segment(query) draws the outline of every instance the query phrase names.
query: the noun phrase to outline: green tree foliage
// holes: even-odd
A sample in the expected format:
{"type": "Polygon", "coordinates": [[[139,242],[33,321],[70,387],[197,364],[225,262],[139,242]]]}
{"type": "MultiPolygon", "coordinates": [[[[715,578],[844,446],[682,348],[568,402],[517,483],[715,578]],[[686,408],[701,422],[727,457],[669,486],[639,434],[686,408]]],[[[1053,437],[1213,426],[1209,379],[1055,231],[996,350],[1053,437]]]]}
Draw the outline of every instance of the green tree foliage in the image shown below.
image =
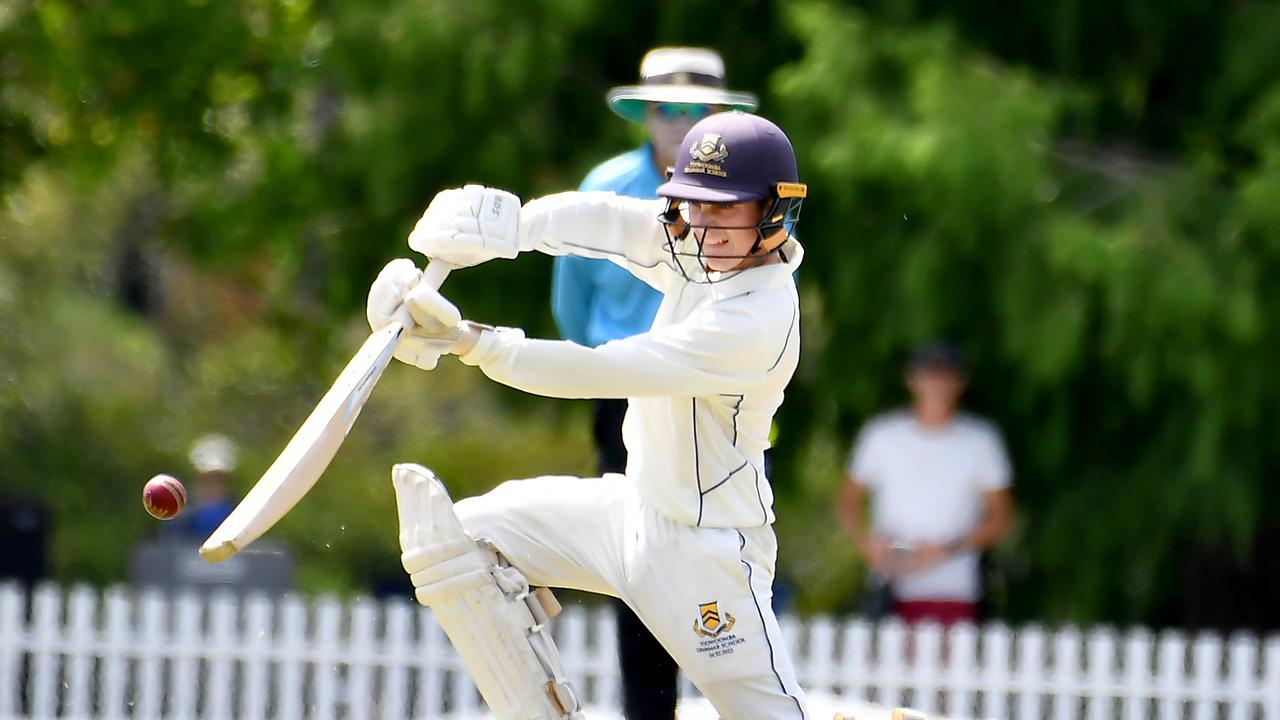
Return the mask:
{"type": "MultiPolygon", "coordinates": [[[[1010,582],[998,605],[1009,616],[1158,622],[1176,617],[1186,551],[1225,542],[1243,555],[1276,497],[1274,427],[1280,387],[1270,376],[1280,295],[1268,281],[1280,268],[1280,11],[1274,3],[1052,3],[1013,8],[970,2],[697,2],[627,6],[574,0],[317,2],[313,0],[142,0],[126,3],[0,0],[0,492],[47,497],[56,508],[58,575],[109,581],[122,575],[124,546],[154,529],[135,505],[142,479],[163,468],[185,474],[185,448],[198,433],[221,429],[245,441],[245,475],[266,466],[361,339],[363,292],[437,188],[476,181],[531,195],[574,187],[589,166],[632,145],[639,135],[602,107],[607,87],[634,79],[638,57],[656,43],[710,44],[725,53],[732,85],[761,94],[763,111],[790,131],[812,191],[800,230],[810,258],[800,275],[805,313],[803,366],[783,409],[778,467],[782,568],[807,611],[846,606],[860,583],[855,560],[828,513],[852,434],[865,418],[902,401],[899,370],[907,348],[922,336],[946,332],[963,341],[974,366],[971,406],[1002,424],[1016,463],[1021,530],[1003,558],[1010,582]]],[[[432,375],[393,367],[324,482],[278,532],[300,550],[307,587],[357,587],[395,562],[386,467],[391,461],[423,459],[466,495],[508,477],[591,468],[585,407],[527,400],[449,362],[432,375]]],[[[549,333],[547,259],[493,264],[452,277],[447,290],[470,316],[549,333]]]]}
{"type": "MultiPolygon", "coordinates": [[[[1057,83],[964,46],[949,23],[897,26],[861,13],[815,4],[799,6],[791,17],[797,34],[807,39],[804,59],[779,73],[775,90],[786,102],[786,127],[801,140],[802,165],[815,189],[803,223],[812,253],[804,278],[811,300],[804,393],[787,405],[786,424],[819,432],[834,418],[844,438],[866,417],[894,402],[904,352],[918,337],[941,333],[959,337],[974,357],[974,405],[1003,424],[1016,459],[1024,524],[1006,611],[1055,617],[1139,620],[1157,618],[1179,594],[1184,552],[1194,545],[1229,539],[1243,552],[1275,496],[1267,477],[1278,457],[1266,430],[1276,422],[1277,390],[1269,368],[1278,348],[1266,322],[1279,296],[1268,279],[1276,261],[1275,197],[1274,133],[1265,131],[1274,95],[1264,96],[1240,135],[1218,146],[1246,148],[1262,162],[1231,165],[1243,180],[1238,186],[1220,181],[1227,158],[1179,164],[1142,161],[1116,153],[1086,151],[1064,134],[1106,92],[1057,83]]],[[[795,476],[822,486],[804,492],[821,498],[835,481],[805,474],[795,476]]]]}

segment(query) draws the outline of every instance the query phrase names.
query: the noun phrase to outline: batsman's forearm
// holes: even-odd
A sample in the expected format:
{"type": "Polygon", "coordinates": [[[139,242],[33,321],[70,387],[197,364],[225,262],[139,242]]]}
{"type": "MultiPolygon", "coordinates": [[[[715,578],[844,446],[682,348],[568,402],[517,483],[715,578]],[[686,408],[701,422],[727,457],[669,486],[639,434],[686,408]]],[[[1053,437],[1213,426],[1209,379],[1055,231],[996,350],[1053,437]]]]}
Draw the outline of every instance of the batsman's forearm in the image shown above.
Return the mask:
{"type": "Polygon", "coordinates": [[[731,386],[735,378],[682,365],[659,354],[636,349],[633,344],[609,343],[592,349],[566,341],[526,339],[520,330],[505,328],[484,332],[474,348],[460,357],[464,363],[477,366],[491,379],[514,388],[542,396],[569,399],[597,399],[686,395],[691,397],[717,393],[731,386]]]}
{"type": "Polygon", "coordinates": [[[569,255],[613,261],[649,284],[661,288],[675,276],[664,248],[664,233],[657,217],[662,207],[657,201],[623,197],[610,192],[564,192],[529,201],[521,210],[520,239],[522,251],[534,250],[551,255],[569,255]]]}

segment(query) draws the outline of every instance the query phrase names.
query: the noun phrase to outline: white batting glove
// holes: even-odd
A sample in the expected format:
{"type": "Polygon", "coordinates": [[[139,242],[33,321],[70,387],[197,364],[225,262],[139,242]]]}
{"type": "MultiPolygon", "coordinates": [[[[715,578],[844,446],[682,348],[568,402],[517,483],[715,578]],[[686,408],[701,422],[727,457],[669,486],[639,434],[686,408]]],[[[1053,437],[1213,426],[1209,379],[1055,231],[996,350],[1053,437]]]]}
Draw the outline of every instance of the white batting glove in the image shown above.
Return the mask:
{"type": "Polygon", "coordinates": [[[497,258],[514,259],[519,251],[519,229],[520,199],[508,191],[476,185],[468,185],[462,188],[446,190],[437,194],[410,234],[408,240],[409,247],[433,260],[439,260],[456,267],[469,267],[497,258]]]}
{"type": "Polygon", "coordinates": [[[399,258],[388,263],[381,271],[370,287],[366,308],[366,316],[372,330],[378,331],[394,320],[400,320],[408,329],[413,323],[412,318],[403,306],[405,295],[420,281],[422,273],[409,258],[399,258]]]}
{"type": "Polygon", "coordinates": [[[436,290],[424,283],[420,283],[409,291],[405,298],[405,306],[415,322],[412,338],[440,354],[466,354],[475,344],[485,327],[463,320],[457,307],[436,290]]]}
{"type": "MultiPolygon", "coordinates": [[[[371,286],[366,307],[366,316],[371,328],[375,331],[380,330],[393,321],[400,321],[406,329],[392,355],[397,359],[425,370],[435,369],[442,351],[438,342],[415,336],[420,329],[405,302],[405,298],[421,279],[422,273],[409,258],[402,258],[391,261],[384,267],[371,286]]],[[[438,335],[441,321],[432,325],[438,335]]]]}

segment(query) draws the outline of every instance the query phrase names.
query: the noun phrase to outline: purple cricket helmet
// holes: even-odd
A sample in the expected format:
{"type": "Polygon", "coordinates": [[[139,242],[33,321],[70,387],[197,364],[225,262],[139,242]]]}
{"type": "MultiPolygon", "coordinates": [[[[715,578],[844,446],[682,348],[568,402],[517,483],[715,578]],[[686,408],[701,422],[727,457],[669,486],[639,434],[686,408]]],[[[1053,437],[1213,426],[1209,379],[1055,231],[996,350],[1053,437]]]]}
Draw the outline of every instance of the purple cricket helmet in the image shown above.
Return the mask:
{"type": "MultiPolygon", "coordinates": [[[[695,124],[684,137],[671,179],[656,190],[660,196],[674,199],[716,203],[734,203],[780,197],[778,184],[798,185],[798,171],[794,151],[788,138],[778,126],[762,117],[737,111],[712,114],[695,124]]],[[[797,189],[783,187],[784,192],[797,189]]]]}
{"type": "Polygon", "coordinates": [[[762,217],[755,226],[757,238],[749,253],[742,258],[745,264],[778,250],[794,232],[808,187],[800,181],[793,147],[785,134],[777,125],[762,117],[737,111],[729,111],[712,115],[696,123],[685,136],[669,180],[658,188],[657,193],[669,201],[660,218],[667,234],[667,250],[687,278],[711,282],[711,274],[702,257],[701,238],[689,221],[687,202],[726,204],[746,202],[763,202],[762,217]],[[688,257],[696,260],[702,272],[691,272],[683,263],[688,257]],[[687,247],[691,237],[695,247],[687,247]]]}

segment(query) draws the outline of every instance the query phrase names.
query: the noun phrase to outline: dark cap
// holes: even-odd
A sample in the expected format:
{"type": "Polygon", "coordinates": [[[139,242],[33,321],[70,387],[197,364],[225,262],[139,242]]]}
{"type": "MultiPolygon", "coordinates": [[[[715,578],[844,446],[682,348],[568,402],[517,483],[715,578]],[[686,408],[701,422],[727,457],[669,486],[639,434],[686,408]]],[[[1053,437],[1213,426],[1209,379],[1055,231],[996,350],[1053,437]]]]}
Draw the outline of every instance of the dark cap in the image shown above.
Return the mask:
{"type": "Polygon", "coordinates": [[[955,345],[944,339],[935,339],[921,343],[914,348],[910,356],[907,367],[908,371],[927,370],[942,370],[951,372],[958,375],[966,374],[967,368],[962,354],[955,345]]]}
{"type": "Polygon", "coordinates": [[[713,114],[695,124],[682,141],[672,178],[656,190],[661,197],[712,203],[733,203],[764,199],[777,195],[779,182],[795,186],[798,182],[798,170],[791,142],[779,127],[765,118],[737,111],[713,114]]]}

